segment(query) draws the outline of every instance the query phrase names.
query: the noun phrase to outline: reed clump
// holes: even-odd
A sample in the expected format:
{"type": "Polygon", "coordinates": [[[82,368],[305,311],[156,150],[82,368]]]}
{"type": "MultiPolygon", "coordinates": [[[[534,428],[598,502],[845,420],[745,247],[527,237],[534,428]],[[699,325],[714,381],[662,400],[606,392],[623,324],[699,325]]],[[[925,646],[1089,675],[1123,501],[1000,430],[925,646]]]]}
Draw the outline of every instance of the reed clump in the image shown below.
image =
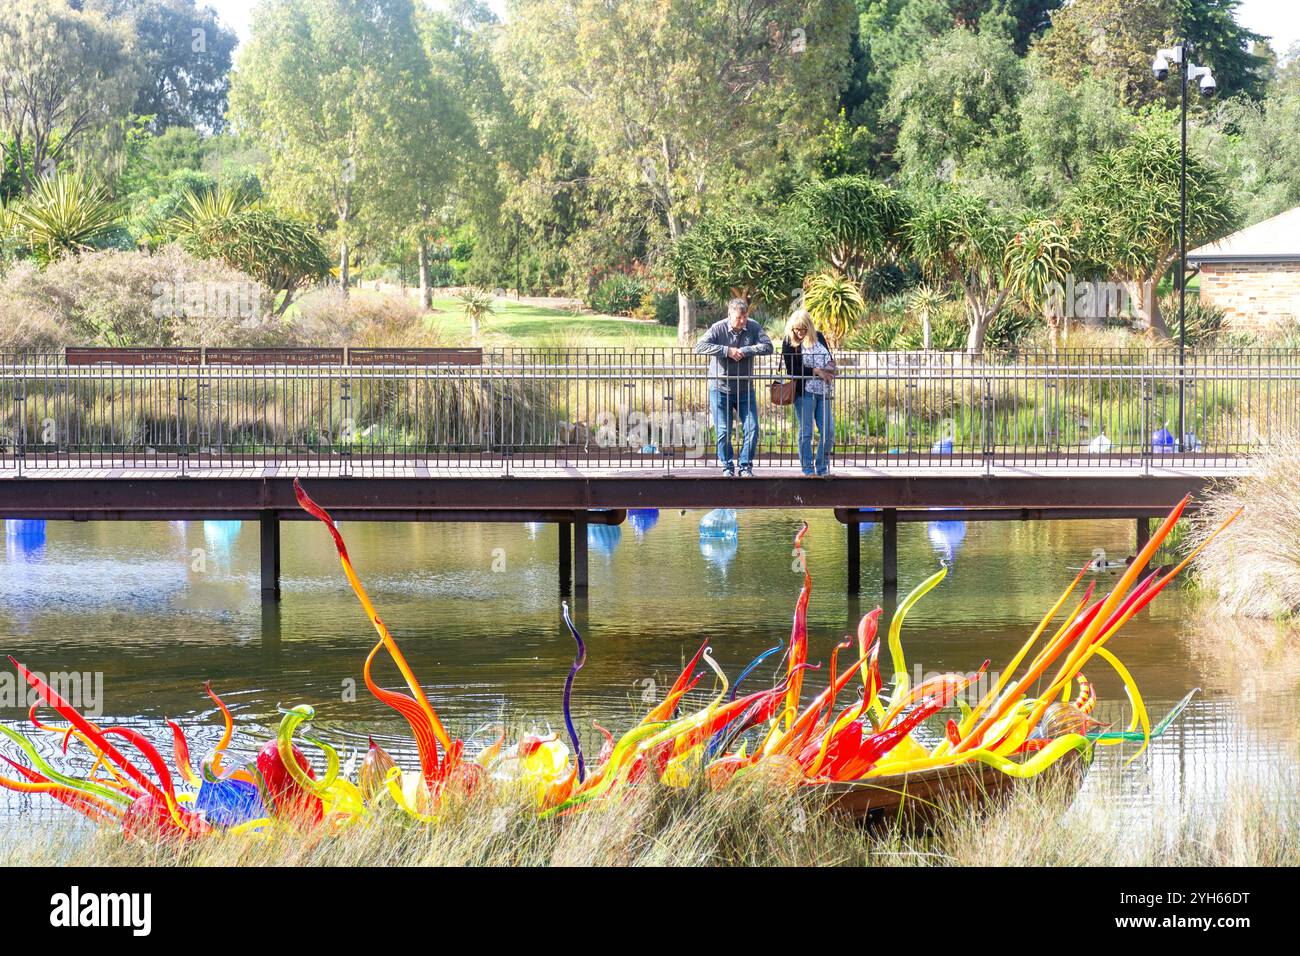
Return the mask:
{"type": "Polygon", "coordinates": [[[1194,564],[1201,586],[1215,599],[1220,610],[1228,614],[1260,618],[1293,617],[1300,613],[1300,438],[1292,434],[1271,442],[1252,457],[1250,473],[1237,481],[1217,487],[1205,496],[1193,527],[1193,538],[1198,544],[1240,507],[1246,510],[1202,551],[1194,564]]]}
{"type": "Polygon", "coordinates": [[[716,793],[703,788],[676,790],[655,786],[638,787],[619,799],[567,817],[539,818],[526,795],[508,792],[488,793],[445,808],[437,825],[417,825],[393,812],[333,837],[282,830],[262,839],[222,834],[189,844],[124,841],[115,829],[91,829],[70,814],[0,843],[0,865],[483,866],[800,866],[823,865],[876,866],[1233,865],[1293,866],[1300,863],[1300,797],[1241,786],[1226,803],[1157,817],[1159,822],[1138,824],[1117,810],[1103,788],[1071,804],[1072,787],[1026,787],[990,809],[958,804],[942,809],[937,826],[920,832],[889,822],[867,828],[811,802],[805,794],[757,782],[716,793]]]}

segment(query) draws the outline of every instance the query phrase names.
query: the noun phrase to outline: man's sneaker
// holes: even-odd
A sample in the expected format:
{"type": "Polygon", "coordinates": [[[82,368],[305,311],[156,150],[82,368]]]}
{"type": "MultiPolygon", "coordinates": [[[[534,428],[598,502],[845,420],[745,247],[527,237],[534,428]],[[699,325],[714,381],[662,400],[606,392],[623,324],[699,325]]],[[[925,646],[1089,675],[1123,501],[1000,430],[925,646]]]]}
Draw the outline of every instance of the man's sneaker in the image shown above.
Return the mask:
{"type": "Polygon", "coordinates": [[[753,478],[753,472],[752,468],[748,467],[742,467],[739,472],[740,478],[753,478]]]}
{"type": "Polygon", "coordinates": [[[735,478],[735,473],[732,468],[723,468],[722,473],[723,478],[735,478]]]}

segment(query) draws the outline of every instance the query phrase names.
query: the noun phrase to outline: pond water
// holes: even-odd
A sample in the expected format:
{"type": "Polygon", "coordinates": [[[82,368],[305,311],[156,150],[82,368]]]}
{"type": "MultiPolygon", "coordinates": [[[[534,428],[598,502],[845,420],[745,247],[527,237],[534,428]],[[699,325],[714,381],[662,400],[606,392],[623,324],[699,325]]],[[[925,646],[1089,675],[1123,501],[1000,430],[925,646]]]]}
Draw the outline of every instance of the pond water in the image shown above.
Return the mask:
{"type": "MultiPolygon", "coordinates": [[[[277,706],[311,702],[317,709],[316,732],[346,753],[363,749],[369,735],[414,764],[404,723],[365,691],[360,668],[375,636],[344,580],[324,526],[306,521],[283,523],[283,601],[264,617],[258,591],[258,528],[231,522],[8,524],[0,567],[0,648],[37,672],[76,671],[103,674],[100,724],[123,723],[143,730],[171,753],[164,717],[181,722],[198,757],[220,736],[220,719],[201,687],[209,679],[237,717],[235,749],[250,755],[278,724],[277,706]]],[[[844,531],[829,512],[741,512],[735,540],[700,539],[701,512],[666,511],[613,528],[592,528],[590,598],[576,611],[589,651],[575,688],[575,720],[597,747],[593,719],[618,732],[646,708],[641,697],[662,692],[703,639],[732,678],[761,650],[786,641],[800,581],[791,541],[802,517],[811,523],[805,549],[814,581],[810,615],[810,661],[822,660],[879,598],[880,530],[863,529],[863,595],[857,604],[845,594],[844,531]]],[[[575,650],[558,611],[555,526],[349,523],[341,527],[359,573],[451,733],[469,738],[471,752],[490,739],[488,726],[503,719],[562,731],[561,689],[575,650]]],[[[1252,638],[1197,624],[1193,597],[1170,587],[1110,644],[1136,677],[1155,721],[1192,687],[1202,689],[1179,723],[1132,767],[1122,765],[1133,748],[1104,748],[1084,794],[1108,781],[1107,794],[1138,816],[1214,801],[1244,780],[1287,793],[1298,789],[1297,679],[1237,650],[1252,638]]],[[[900,525],[900,595],[949,560],[951,573],[908,617],[903,639],[909,662],[927,671],[976,669],[987,657],[994,668],[1007,661],[1096,547],[1119,559],[1133,552],[1132,521],[900,525]]],[[[1105,719],[1126,723],[1129,713],[1120,680],[1099,662],[1090,669],[1105,719]]],[[[0,815],[64,813],[51,800],[0,791],[0,815]]],[[[26,711],[6,705],[0,720],[22,728],[26,711]]],[[[381,682],[400,687],[396,670],[384,662],[381,682]]],[[[810,690],[825,680],[825,669],[808,677],[810,690]]],[[[771,666],[750,679],[770,680],[771,666]]]]}

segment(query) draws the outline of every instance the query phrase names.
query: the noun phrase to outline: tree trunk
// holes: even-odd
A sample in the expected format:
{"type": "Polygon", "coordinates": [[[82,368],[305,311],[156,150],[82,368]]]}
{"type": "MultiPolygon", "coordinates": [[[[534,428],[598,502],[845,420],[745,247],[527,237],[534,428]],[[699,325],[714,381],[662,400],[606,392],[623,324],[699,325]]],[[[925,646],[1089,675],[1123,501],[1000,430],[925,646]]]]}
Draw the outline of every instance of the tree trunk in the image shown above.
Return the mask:
{"type": "Polygon", "coordinates": [[[1057,315],[1050,306],[1044,308],[1044,316],[1049,332],[1049,339],[1050,349],[1053,355],[1059,350],[1062,338],[1062,323],[1067,323],[1066,327],[1068,330],[1068,318],[1057,315]]]}
{"type": "Polygon", "coordinates": [[[1148,337],[1167,339],[1171,336],[1161,314],[1156,291],[1159,275],[1128,283],[1130,297],[1135,299],[1139,319],[1146,323],[1148,337]]]}
{"type": "Polygon", "coordinates": [[[430,269],[428,243],[427,238],[422,235],[419,239],[418,248],[419,298],[421,308],[428,311],[431,307],[431,298],[430,269]]]}
{"type": "Polygon", "coordinates": [[[345,238],[341,243],[340,257],[339,266],[340,290],[343,297],[347,298],[349,294],[349,244],[345,238]]]}
{"type": "Polygon", "coordinates": [[[696,326],[697,309],[696,304],[685,292],[678,290],[678,338],[681,343],[686,344],[692,339],[696,326]]]}
{"type": "Polygon", "coordinates": [[[980,311],[973,314],[970,319],[970,327],[967,345],[967,353],[978,354],[983,351],[986,333],[992,317],[992,313],[980,311]]]}

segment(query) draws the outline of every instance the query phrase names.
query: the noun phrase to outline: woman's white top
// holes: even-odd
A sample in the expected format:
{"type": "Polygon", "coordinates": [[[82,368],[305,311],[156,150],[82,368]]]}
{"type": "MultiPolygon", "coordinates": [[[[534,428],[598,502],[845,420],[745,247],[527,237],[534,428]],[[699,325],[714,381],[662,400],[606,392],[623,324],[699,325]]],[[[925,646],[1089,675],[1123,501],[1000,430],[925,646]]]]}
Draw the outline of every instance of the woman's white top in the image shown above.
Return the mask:
{"type": "MultiPolygon", "coordinates": [[[[827,347],[818,339],[814,337],[812,343],[802,345],[802,356],[804,369],[811,375],[813,369],[830,367],[834,365],[833,357],[827,347]]],[[[805,391],[830,397],[833,391],[833,384],[816,377],[811,377],[803,383],[805,391]]]]}

